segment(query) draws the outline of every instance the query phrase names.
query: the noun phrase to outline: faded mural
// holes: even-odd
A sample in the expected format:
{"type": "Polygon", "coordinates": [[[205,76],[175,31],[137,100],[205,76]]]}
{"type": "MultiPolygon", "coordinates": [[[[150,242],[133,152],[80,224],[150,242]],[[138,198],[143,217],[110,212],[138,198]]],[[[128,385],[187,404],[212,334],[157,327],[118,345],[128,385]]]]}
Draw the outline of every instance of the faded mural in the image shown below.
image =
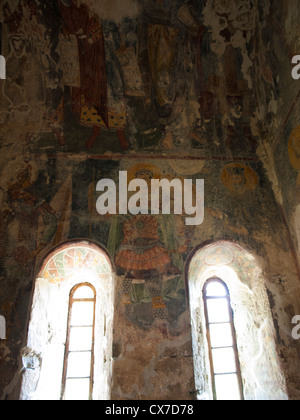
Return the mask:
{"type": "MultiPolygon", "coordinates": [[[[269,14],[274,7],[248,0],[121,0],[122,5],[115,0],[0,0],[0,44],[7,63],[7,79],[0,82],[0,201],[0,310],[8,322],[8,336],[12,342],[0,346],[0,363],[7,365],[7,372],[0,379],[0,399],[17,392],[20,351],[25,341],[33,284],[46,255],[58,245],[71,240],[89,240],[100,245],[108,252],[117,276],[116,304],[117,320],[114,342],[118,387],[114,390],[118,398],[155,396],[160,385],[152,381],[155,372],[179,372],[170,385],[166,374],[161,384],[163,395],[192,398],[194,394],[186,269],[190,256],[199,245],[225,240],[237,243],[264,261],[273,291],[269,294],[272,310],[291,311],[292,302],[288,308],[273,298],[277,289],[285,295],[285,279],[295,276],[295,259],[290,255],[292,238],[300,243],[300,195],[299,105],[290,111],[286,103],[282,104],[282,115],[278,116],[280,94],[285,87],[278,75],[278,58],[284,49],[274,23],[269,14]],[[128,171],[128,179],[141,178],[150,183],[152,179],[205,179],[205,220],[201,226],[185,226],[185,215],[126,215],[100,216],[96,210],[96,184],[100,179],[109,178],[118,183],[119,171],[128,171]],[[286,204],[287,224],[298,223],[298,234],[288,234],[274,195],[274,183],[279,187],[286,204]],[[267,165],[261,161],[262,144],[271,142],[278,180],[270,179],[267,165]],[[268,43],[268,22],[274,31],[275,47],[268,43]],[[152,359],[148,346],[155,346],[156,358],[152,359]],[[140,358],[136,356],[138,370],[132,365],[138,346],[140,358]],[[279,132],[285,141],[273,140],[279,132]],[[257,19],[267,23],[257,28],[257,19]],[[287,116],[288,122],[283,126],[280,120],[287,116]],[[188,368],[190,374],[180,383],[188,368]],[[138,396],[137,386],[144,389],[138,396]],[[124,327],[130,331],[124,338],[124,327]],[[5,388],[12,383],[12,390],[5,388]]],[[[59,259],[53,268],[53,284],[60,284],[54,274],[59,268],[59,259]]],[[[242,281],[247,285],[251,281],[245,272],[242,281]]],[[[277,332],[280,345],[289,347],[277,332]]]]}
{"type": "Polygon", "coordinates": [[[121,21],[100,17],[85,2],[59,0],[52,2],[43,0],[39,2],[29,1],[6,2],[3,6],[2,47],[7,58],[7,70],[10,75],[2,90],[1,101],[1,120],[8,126],[17,120],[22,121],[23,135],[30,139],[31,150],[75,152],[91,150],[96,153],[150,150],[158,151],[182,149],[191,153],[208,154],[255,153],[257,138],[252,122],[255,116],[255,93],[253,89],[252,57],[254,28],[251,3],[246,1],[237,2],[236,6],[217,1],[135,1],[138,12],[133,16],[125,16],[121,21]]]}

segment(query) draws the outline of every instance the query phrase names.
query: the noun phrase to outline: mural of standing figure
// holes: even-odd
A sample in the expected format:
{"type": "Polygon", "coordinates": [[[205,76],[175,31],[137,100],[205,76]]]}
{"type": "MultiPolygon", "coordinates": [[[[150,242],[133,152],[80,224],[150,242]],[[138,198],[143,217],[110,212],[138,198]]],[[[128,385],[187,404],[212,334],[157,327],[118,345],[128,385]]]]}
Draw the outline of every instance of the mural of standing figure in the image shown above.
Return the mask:
{"type": "Polygon", "coordinates": [[[182,5],[182,1],[155,0],[143,0],[143,11],[139,31],[139,63],[146,92],[151,99],[156,110],[164,136],[162,146],[167,149],[173,147],[172,125],[183,111],[189,91],[189,84],[191,79],[188,75],[193,59],[191,37],[196,37],[199,29],[198,24],[193,17],[187,5],[182,5]]]}
{"type": "Polygon", "coordinates": [[[91,148],[94,144],[100,133],[102,128],[115,130],[120,142],[121,147],[125,149],[129,146],[124,134],[126,122],[126,110],[124,105],[117,101],[113,91],[108,86],[109,83],[107,69],[107,58],[110,59],[110,53],[106,53],[103,25],[98,18],[90,16],[87,6],[76,0],[59,0],[59,6],[62,17],[64,21],[64,31],[65,35],[75,35],[77,39],[80,71],[80,87],[72,87],[72,110],[80,117],[80,124],[94,128],[91,136],[86,143],[86,148],[91,148]]]}
{"type": "MultiPolygon", "coordinates": [[[[129,320],[134,320],[136,311],[144,311],[142,324],[150,325],[156,320],[162,322],[173,315],[168,313],[167,307],[170,302],[181,301],[181,292],[184,287],[182,273],[184,268],[182,258],[177,252],[181,244],[181,240],[179,236],[175,219],[173,215],[162,215],[158,216],[138,214],[134,216],[112,216],[110,231],[107,248],[114,257],[115,264],[119,275],[124,275],[123,290],[123,300],[126,315],[129,320]],[[121,238],[118,232],[121,232],[121,238]]],[[[150,186],[152,179],[162,179],[162,173],[158,167],[149,164],[139,163],[128,170],[128,180],[137,179],[143,179],[150,186]]]]}

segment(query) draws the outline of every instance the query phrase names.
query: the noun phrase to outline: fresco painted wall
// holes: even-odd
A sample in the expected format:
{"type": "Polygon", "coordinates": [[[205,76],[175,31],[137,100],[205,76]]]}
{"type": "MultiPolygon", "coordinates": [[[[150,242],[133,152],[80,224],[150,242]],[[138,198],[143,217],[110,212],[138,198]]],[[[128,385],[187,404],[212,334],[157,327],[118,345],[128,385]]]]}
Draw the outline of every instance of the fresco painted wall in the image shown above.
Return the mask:
{"type": "Polygon", "coordinates": [[[258,69],[256,86],[260,117],[260,124],[264,141],[259,152],[270,175],[277,200],[290,231],[290,241],[294,249],[295,259],[299,259],[299,205],[298,154],[299,98],[299,81],[292,79],[292,57],[297,56],[300,47],[297,35],[299,7],[299,2],[287,2],[278,4],[276,3],[260,5],[259,13],[265,24],[260,26],[257,32],[257,41],[260,53],[257,57],[258,69]],[[269,31],[273,31],[272,42],[269,42],[269,31]],[[275,172],[270,168],[274,164],[275,172]]]}
{"type": "MultiPolygon", "coordinates": [[[[290,319],[298,310],[297,266],[291,247],[289,231],[280,214],[269,167],[262,158],[261,149],[267,124],[275,114],[272,99],[276,92],[276,81],[266,67],[259,67],[265,46],[263,39],[275,35],[262,24],[261,45],[257,43],[257,26],[270,12],[246,0],[230,1],[121,0],[123,7],[116,8],[116,2],[102,2],[70,0],[42,1],[17,0],[1,3],[0,15],[3,23],[1,36],[2,54],[6,57],[8,79],[0,82],[1,211],[0,230],[0,309],[8,323],[8,340],[0,344],[1,375],[0,382],[0,398],[17,398],[20,384],[20,352],[25,343],[34,281],[45,256],[58,245],[73,239],[85,239],[98,243],[108,251],[117,276],[114,347],[114,379],[112,391],[113,398],[195,398],[193,361],[186,273],[189,257],[195,248],[204,243],[225,240],[238,243],[254,255],[264,272],[280,350],[292,397],[297,395],[298,376],[294,374],[298,348],[289,336],[290,319]],[[184,222],[185,215],[99,216],[96,210],[96,182],[106,177],[118,182],[119,171],[128,171],[132,179],[142,172],[153,178],[205,179],[205,219],[201,226],[188,227],[184,222]],[[263,101],[258,102],[259,88],[265,90],[265,102],[270,112],[263,115],[263,101]],[[263,82],[258,83],[258,68],[265,70],[263,82]]],[[[281,155],[285,165],[289,165],[288,140],[281,155]]],[[[293,183],[297,182],[297,168],[288,166],[293,183]]],[[[292,196],[292,191],[281,184],[282,195],[292,196]]],[[[276,172],[280,174],[279,155],[275,154],[276,172]]],[[[248,282],[246,268],[244,282],[248,282]]]]}
{"type": "Polygon", "coordinates": [[[1,106],[1,119],[6,126],[21,124],[24,138],[29,138],[33,150],[80,152],[89,150],[94,153],[149,150],[159,151],[172,149],[177,152],[181,150],[200,155],[243,153],[255,153],[257,137],[251,126],[255,113],[252,57],[254,50],[254,15],[250,2],[187,1],[133,1],[128,13],[113,20],[109,13],[105,16],[97,14],[98,9],[81,2],[59,0],[51,3],[46,0],[38,3],[25,1],[3,4],[2,48],[7,60],[7,71],[11,75],[3,87],[1,106]]]}

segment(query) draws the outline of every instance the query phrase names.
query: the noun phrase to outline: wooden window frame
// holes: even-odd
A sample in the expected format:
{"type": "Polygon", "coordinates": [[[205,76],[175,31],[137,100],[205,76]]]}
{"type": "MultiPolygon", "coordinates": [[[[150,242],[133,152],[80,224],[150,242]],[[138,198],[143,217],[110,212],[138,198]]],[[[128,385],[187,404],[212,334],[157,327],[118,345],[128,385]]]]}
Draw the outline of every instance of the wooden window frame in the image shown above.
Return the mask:
{"type": "Polygon", "coordinates": [[[94,302],[93,313],[93,325],[87,327],[92,327],[92,338],[91,359],[90,373],[89,380],[90,378],[89,396],[89,400],[92,400],[94,380],[94,368],[95,330],[96,299],[96,290],[92,284],[88,283],[81,283],[75,286],[74,286],[70,293],[68,314],[67,335],[64,360],[63,371],[62,387],[61,394],[61,399],[63,400],[65,396],[66,384],[67,378],[68,363],[69,353],[76,353],[75,351],[73,352],[70,351],[70,336],[72,325],[71,326],[72,318],[72,307],[75,302],[94,302]],[[93,292],[94,298],[85,299],[79,298],[80,299],[73,298],[78,289],[83,287],[89,287],[93,292]]]}
{"type": "MultiPolygon", "coordinates": [[[[213,349],[211,341],[210,332],[210,325],[215,324],[209,322],[208,310],[207,301],[214,299],[226,299],[227,301],[230,317],[229,322],[224,322],[224,324],[230,324],[232,333],[233,345],[227,348],[233,348],[235,357],[236,367],[236,372],[232,372],[232,374],[236,374],[238,379],[239,388],[241,400],[244,400],[243,383],[242,378],[239,358],[238,351],[236,334],[234,324],[234,317],[233,310],[231,304],[230,292],[225,282],[218,278],[212,278],[205,282],[203,289],[203,295],[204,305],[206,324],[206,330],[209,353],[211,376],[212,382],[213,396],[214,400],[217,400],[217,393],[216,389],[215,378],[218,374],[215,373],[213,359],[213,349]],[[214,283],[218,282],[225,288],[226,292],[226,296],[218,297],[220,296],[213,296],[211,297],[206,295],[208,286],[214,282],[214,283]]],[[[227,374],[219,374],[224,376],[227,374]]],[[[221,322],[216,324],[222,324],[221,322]]]]}

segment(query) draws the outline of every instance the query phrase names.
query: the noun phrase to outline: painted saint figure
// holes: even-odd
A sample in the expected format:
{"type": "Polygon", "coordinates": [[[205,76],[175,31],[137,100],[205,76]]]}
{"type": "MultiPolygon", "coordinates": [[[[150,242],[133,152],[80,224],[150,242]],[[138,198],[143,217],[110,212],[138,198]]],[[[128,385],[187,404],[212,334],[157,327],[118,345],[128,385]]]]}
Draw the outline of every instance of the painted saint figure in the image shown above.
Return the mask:
{"type": "MultiPolygon", "coordinates": [[[[125,313],[129,320],[134,320],[136,311],[140,311],[142,306],[144,312],[139,323],[150,326],[155,320],[163,321],[167,319],[168,313],[167,304],[172,300],[181,298],[180,292],[184,287],[182,280],[183,264],[182,257],[177,251],[180,247],[181,238],[179,238],[176,221],[173,215],[146,215],[140,214],[135,216],[125,216],[117,215],[111,216],[111,224],[107,247],[114,259],[119,274],[124,275],[123,290],[123,303],[125,307],[125,313]]],[[[131,168],[128,172],[128,182],[138,178],[146,181],[149,186],[152,179],[162,179],[162,173],[156,166],[142,163],[131,168]]]]}
{"type": "Polygon", "coordinates": [[[125,137],[124,132],[126,121],[126,113],[124,108],[119,105],[114,107],[116,100],[110,108],[110,98],[114,96],[108,88],[107,61],[103,25],[97,17],[90,16],[89,11],[86,5],[82,4],[77,0],[59,0],[60,11],[64,21],[64,31],[65,35],[76,35],[78,44],[78,48],[80,71],[80,87],[72,87],[72,111],[78,115],[81,124],[93,127],[93,133],[86,143],[86,148],[91,148],[94,144],[101,131],[102,128],[111,129],[115,130],[120,142],[122,148],[128,148],[128,143],[125,137]]]}
{"type": "Polygon", "coordinates": [[[193,54],[191,46],[191,37],[197,36],[199,29],[199,25],[193,17],[187,5],[182,5],[182,1],[155,0],[144,0],[139,32],[139,62],[145,89],[154,104],[158,118],[165,136],[162,142],[164,148],[169,149],[173,147],[172,125],[183,111],[188,94],[190,81],[189,72],[193,58],[193,54]]]}

